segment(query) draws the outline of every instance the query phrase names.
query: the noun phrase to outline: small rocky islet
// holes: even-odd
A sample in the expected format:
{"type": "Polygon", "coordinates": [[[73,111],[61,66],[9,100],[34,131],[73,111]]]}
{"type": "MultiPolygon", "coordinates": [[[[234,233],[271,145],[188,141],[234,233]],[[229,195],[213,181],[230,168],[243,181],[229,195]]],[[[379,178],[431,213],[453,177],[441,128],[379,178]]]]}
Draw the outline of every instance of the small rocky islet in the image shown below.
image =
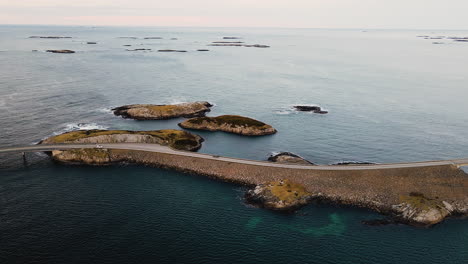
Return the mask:
{"type": "Polygon", "coordinates": [[[51,53],[66,54],[72,54],[76,52],[72,50],[48,50],[45,52],[51,53]]]}
{"type": "Polygon", "coordinates": [[[289,152],[279,152],[281,153],[274,154],[269,156],[267,160],[273,162],[288,164],[305,165],[313,165],[315,164],[303,158],[296,154],[289,152]]]}
{"type": "Polygon", "coordinates": [[[292,107],[297,111],[306,112],[311,112],[319,114],[327,114],[328,112],[329,111],[323,110],[320,106],[310,105],[296,105],[292,107]]]}
{"type": "Polygon", "coordinates": [[[182,117],[187,118],[205,116],[206,113],[211,111],[210,107],[214,106],[208,102],[199,101],[201,102],[194,102],[177,104],[167,105],[142,104],[126,105],[114,108],[112,110],[115,115],[137,120],[161,120],[182,117]]]}
{"type": "Polygon", "coordinates": [[[278,131],[270,125],[266,124],[262,122],[251,118],[235,115],[221,115],[223,116],[211,117],[204,117],[192,118],[178,124],[181,127],[187,129],[201,130],[216,131],[220,131],[242,135],[249,136],[258,136],[275,134],[278,131]]]}

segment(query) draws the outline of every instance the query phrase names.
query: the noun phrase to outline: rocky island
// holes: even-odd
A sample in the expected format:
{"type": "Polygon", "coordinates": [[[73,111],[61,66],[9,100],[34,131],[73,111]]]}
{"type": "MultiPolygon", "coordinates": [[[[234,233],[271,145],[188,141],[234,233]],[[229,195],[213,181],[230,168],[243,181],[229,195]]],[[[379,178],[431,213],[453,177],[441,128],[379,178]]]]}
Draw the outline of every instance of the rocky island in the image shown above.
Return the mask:
{"type": "Polygon", "coordinates": [[[169,105],[138,104],[132,105],[127,105],[119,107],[112,109],[115,115],[138,120],[159,120],[182,117],[188,118],[195,117],[200,117],[205,115],[205,113],[211,111],[210,109],[213,105],[207,102],[191,102],[189,103],[185,103],[169,105]]]}
{"type": "Polygon", "coordinates": [[[273,134],[277,132],[273,127],[257,120],[246,117],[234,115],[222,115],[224,116],[212,117],[202,117],[194,118],[190,119],[178,124],[180,127],[188,129],[204,130],[213,131],[220,131],[232,133],[249,136],[255,136],[268,135],[273,134]]]}
{"type": "MultiPolygon", "coordinates": [[[[196,151],[201,148],[204,139],[197,135],[185,131],[168,129],[169,130],[139,131],[113,130],[82,130],[70,132],[48,138],[38,144],[62,144],[66,143],[70,144],[77,143],[97,144],[112,143],[140,143],[157,144],[170,147],[177,150],[192,151],[196,151]]],[[[52,151],[52,156],[54,160],[69,163],[80,163],[93,165],[108,164],[115,162],[127,161],[124,156],[117,157],[113,156],[110,150],[99,148],[91,149],[78,149],[61,151],[59,150],[52,151]]]]}

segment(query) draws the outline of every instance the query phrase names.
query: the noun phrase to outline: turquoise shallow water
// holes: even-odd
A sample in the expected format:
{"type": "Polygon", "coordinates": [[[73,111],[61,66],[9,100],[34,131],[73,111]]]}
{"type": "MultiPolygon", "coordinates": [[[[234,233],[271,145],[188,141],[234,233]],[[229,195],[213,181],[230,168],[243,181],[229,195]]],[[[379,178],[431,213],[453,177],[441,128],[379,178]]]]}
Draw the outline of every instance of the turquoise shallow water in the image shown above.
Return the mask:
{"type": "MultiPolygon", "coordinates": [[[[166,103],[199,100],[206,100],[217,104],[209,115],[238,114],[254,117],[271,124],[280,131],[275,136],[248,138],[222,133],[197,132],[207,140],[200,152],[262,160],[275,151],[292,151],[316,163],[325,164],[346,160],[380,162],[412,161],[468,157],[468,122],[466,98],[468,44],[444,40],[445,45],[433,45],[432,41],[415,37],[419,35],[466,37],[468,32],[326,30],[135,28],[39,27],[0,26],[0,101],[1,147],[33,143],[53,134],[80,128],[147,129],[177,128],[179,120],[139,122],[115,117],[109,112],[110,107],[133,103],[166,103]],[[272,45],[269,49],[226,47],[209,47],[210,52],[194,52],[225,36],[241,36],[246,43],[272,45]],[[327,116],[291,112],[290,107],[296,103],[318,104],[331,112],[327,116]],[[188,53],[126,52],[124,44],[153,49],[187,49],[188,53]],[[74,38],[60,40],[28,39],[32,35],[68,35],[74,38]],[[74,49],[77,54],[67,55],[43,53],[47,49],[74,49]],[[153,36],[162,36],[164,40],[142,40],[153,36]],[[122,36],[137,36],[137,40],[117,38],[122,36]],[[86,41],[97,41],[98,45],[85,45],[86,41]]],[[[429,230],[397,225],[380,227],[362,226],[361,220],[379,218],[377,214],[364,210],[312,204],[291,216],[245,206],[242,199],[243,188],[197,176],[138,166],[86,167],[70,167],[53,164],[45,155],[30,154],[26,166],[18,155],[2,155],[0,161],[0,262],[5,263],[74,263],[91,262],[114,263],[216,263],[220,262],[261,263],[282,262],[305,263],[468,263],[468,225],[466,220],[451,219],[429,230]]]]}

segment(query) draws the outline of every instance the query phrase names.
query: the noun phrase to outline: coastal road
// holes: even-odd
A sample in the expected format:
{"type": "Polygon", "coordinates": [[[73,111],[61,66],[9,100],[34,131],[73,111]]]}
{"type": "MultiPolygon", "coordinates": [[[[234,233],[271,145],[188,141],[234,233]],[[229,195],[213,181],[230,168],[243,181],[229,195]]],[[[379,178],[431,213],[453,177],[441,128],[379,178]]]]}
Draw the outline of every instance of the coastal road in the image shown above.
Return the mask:
{"type": "MultiPolygon", "coordinates": [[[[350,170],[366,170],[387,169],[408,168],[425,167],[447,165],[453,165],[459,167],[464,166],[468,166],[468,158],[464,159],[460,159],[440,161],[432,161],[405,163],[382,164],[362,165],[319,165],[315,166],[311,165],[297,165],[276,163],[264,161],[259,161],[225,157],[186,151],[175,150],[168,147],[156,144],[136,143],[111,143],[109,144],[99,144],[105,149],[124,150],[143,151],[169,154],[179,156],[186,156],[204,159],[207,160],[218,160],[235,163],[271,167],[311,170],[339,170],[343,171],[350,170]]],[[[0,154],[28,152],[40,152],[56,150],[86,149],[96,148],[96,144],[58,144],[50,145],[43,144],[39,145],[21,146],[17,147],[5,148],[0,149],[0,154]]]]}

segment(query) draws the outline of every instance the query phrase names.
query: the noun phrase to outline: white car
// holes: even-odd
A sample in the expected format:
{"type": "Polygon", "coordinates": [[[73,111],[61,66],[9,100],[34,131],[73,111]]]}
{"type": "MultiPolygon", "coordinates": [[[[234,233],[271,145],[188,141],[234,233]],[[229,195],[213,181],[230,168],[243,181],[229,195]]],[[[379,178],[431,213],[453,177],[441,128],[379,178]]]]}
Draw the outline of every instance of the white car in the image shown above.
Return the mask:
{"type": "Polygon", "coordinates": [[[103,148],[103,146],[98,144],[97,143],[96,148],[101,149],[103,148]]]}

